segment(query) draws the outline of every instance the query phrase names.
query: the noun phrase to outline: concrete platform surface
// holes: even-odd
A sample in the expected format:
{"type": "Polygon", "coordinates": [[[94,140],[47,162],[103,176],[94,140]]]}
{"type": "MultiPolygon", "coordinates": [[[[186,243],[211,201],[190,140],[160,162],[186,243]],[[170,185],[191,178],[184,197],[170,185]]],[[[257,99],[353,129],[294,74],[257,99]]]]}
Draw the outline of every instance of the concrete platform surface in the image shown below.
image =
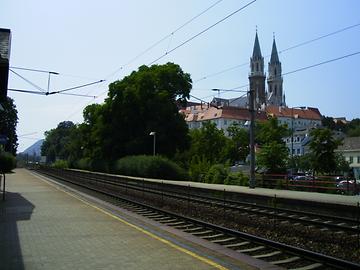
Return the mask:
{"type": "Polygon", "coordinates": [[[203,248],[198,248],[190,243],[176,239],[171,242],[171,235],[165,238],[156,234],[139,225],[83,200],[66,191],[52,183],[46,181],[24,169],[17,169],[14,174],[7,175],[7,196],[6,201],[0,201],[0,269],[132,269],[136,270],[147,269],[254,269],[253,267],[229,263],[226,258],[209,253],[203,248]]]}

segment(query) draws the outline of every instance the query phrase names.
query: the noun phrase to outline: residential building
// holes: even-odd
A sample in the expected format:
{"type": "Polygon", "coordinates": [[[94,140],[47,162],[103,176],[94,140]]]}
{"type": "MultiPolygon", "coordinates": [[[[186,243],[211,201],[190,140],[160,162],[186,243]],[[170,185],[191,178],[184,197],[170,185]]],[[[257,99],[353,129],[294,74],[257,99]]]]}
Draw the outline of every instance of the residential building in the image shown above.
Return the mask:
{"type": "Polygon", "coordinates": [[[267,106],[266,109],[267,115],[270,117],[277,117],[279,125],[286,125],[291,131],[291,136],[284,138],[284,140],[289,150],[290,155],[302,155],[306,154],[309,150],[309,146],[310,138],[309,134],[312,128],[316,128],[321,126],[321,114],[317,108],[313,108],[309,107],[305,108],[293,108],[273,106],[267,106]]]}
{"type": "Polygon", "coordinates": [[[349,162],[349,166],[353,169],[354,175],[356,179],[360,179],[360,137],[347,137],[343,139],[343,143],[341,146],[340,145],[336,151],[336,152],[341,153],[345,158],[345,160],[349,162]]]}
{"type": "MultiPolygon", "coordinates": [[[[228,127],[233,124],[237,124],[241,127],[248,128],[249,123],[250,119],[250,113],[248,109],[235,107],[224,107],[218,108],[210,106],[208,107],[202,108],[198,106],[192,107],[188,107],[182,111],[185,115],[185,119],[190,129],[202,128],[203,123],[208,122],[215,123],[217,128],[223,130],[226,136],[228,127]]],[[[256,120],[266,121],[267,119],[266,113],[262,111],[258,111],[256,115],[256,120]]]]}
{"type": "Polygon", "coordinates": [[[322,116],[320,112],[317,108],[308,107],[300,108],[293,108],[273,106],[266,106],[266,112],[269,116],[276,117],[278,120],[279,124],[283,125],[286,124],[288,128],[293,130],[302,129],[316,128],[321,126],[321,120],[322,116]]]}

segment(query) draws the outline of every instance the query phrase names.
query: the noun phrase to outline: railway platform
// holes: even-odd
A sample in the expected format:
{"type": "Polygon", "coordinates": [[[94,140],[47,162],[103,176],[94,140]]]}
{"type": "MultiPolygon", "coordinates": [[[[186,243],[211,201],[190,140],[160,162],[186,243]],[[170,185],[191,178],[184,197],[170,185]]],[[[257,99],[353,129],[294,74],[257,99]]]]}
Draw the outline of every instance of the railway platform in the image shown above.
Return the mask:
{"type": "Polygon", "coordinates": [[[175,235],[118,210],[96,202],[58,185],[25,169],[16,169],[15,173],[7,175],[7,186],[6,201],[0,201],[0,269],[128,269],[266,269],[276,269],[255,261],[238,260],[175,235]]]}

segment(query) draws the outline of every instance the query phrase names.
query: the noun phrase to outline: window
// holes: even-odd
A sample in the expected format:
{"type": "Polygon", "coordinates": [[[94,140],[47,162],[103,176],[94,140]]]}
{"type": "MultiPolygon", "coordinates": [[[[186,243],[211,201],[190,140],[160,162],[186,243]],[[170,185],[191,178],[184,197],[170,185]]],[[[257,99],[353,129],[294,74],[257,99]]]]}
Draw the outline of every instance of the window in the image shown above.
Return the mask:
{"type": "Polygon", "coordinates": [[[349,158],[349,162],[352,163],[353,163],[353,157],[351,155],[349,158]]]}
{"type": "Polygon", "coordinates": [[[256,70],[258,73],[259,69],[259,65],[260,64],[256,63],[256,70]]]}
{"type": "Polygon", "coordinates": [[[357,163],[359,163],[360,165],[360,156],[358,156],[357,159],[357,163]]]}
{"type": "Polygon", "coordinates": [[[297,154],[300,155],[300,149],[297,149],[297,154]]]}
{"type": "Polygon", "coordinates": [[[224,119],[224,125],[227,125],[227,121],[228,120],[224,119]]]}

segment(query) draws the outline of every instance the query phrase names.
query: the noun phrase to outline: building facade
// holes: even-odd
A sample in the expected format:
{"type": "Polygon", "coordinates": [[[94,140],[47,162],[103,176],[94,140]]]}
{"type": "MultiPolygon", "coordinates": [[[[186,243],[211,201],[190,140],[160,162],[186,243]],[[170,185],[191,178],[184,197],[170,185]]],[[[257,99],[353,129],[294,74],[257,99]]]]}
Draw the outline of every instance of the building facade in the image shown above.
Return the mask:
{"type": "Polygon", "coordinates": [[[358,180],[360,179],[360,137],[347,137],[343,139],[343,143],[341,146],[340,145],[336,151],[336,152],[341,153],[349,163],[350,168],[352,169],[354,173],[354,177],[358,180]]]}
{"type": "MultiPolygon", "coordinates": [[[[202,127],[205,122],[214,123],[218,129],[223,130],[225,135],[228,135],[227,130],[231,125],[236,124],[240,127],[247,129],[249,126],[250,117],[250,113],[248,109],[235,107],[226,107],[218,108],[210,106],[206,107],[192,106],[194,107],[188,107],[181,112],[185,115],[185,120],[188,125],[189,129],[197,129],[202,127]]],[[[263,111],[259,111],[256,115],[256,119],[262,121],[266,121],[267,119],[266,113],[263,111]]]]}

